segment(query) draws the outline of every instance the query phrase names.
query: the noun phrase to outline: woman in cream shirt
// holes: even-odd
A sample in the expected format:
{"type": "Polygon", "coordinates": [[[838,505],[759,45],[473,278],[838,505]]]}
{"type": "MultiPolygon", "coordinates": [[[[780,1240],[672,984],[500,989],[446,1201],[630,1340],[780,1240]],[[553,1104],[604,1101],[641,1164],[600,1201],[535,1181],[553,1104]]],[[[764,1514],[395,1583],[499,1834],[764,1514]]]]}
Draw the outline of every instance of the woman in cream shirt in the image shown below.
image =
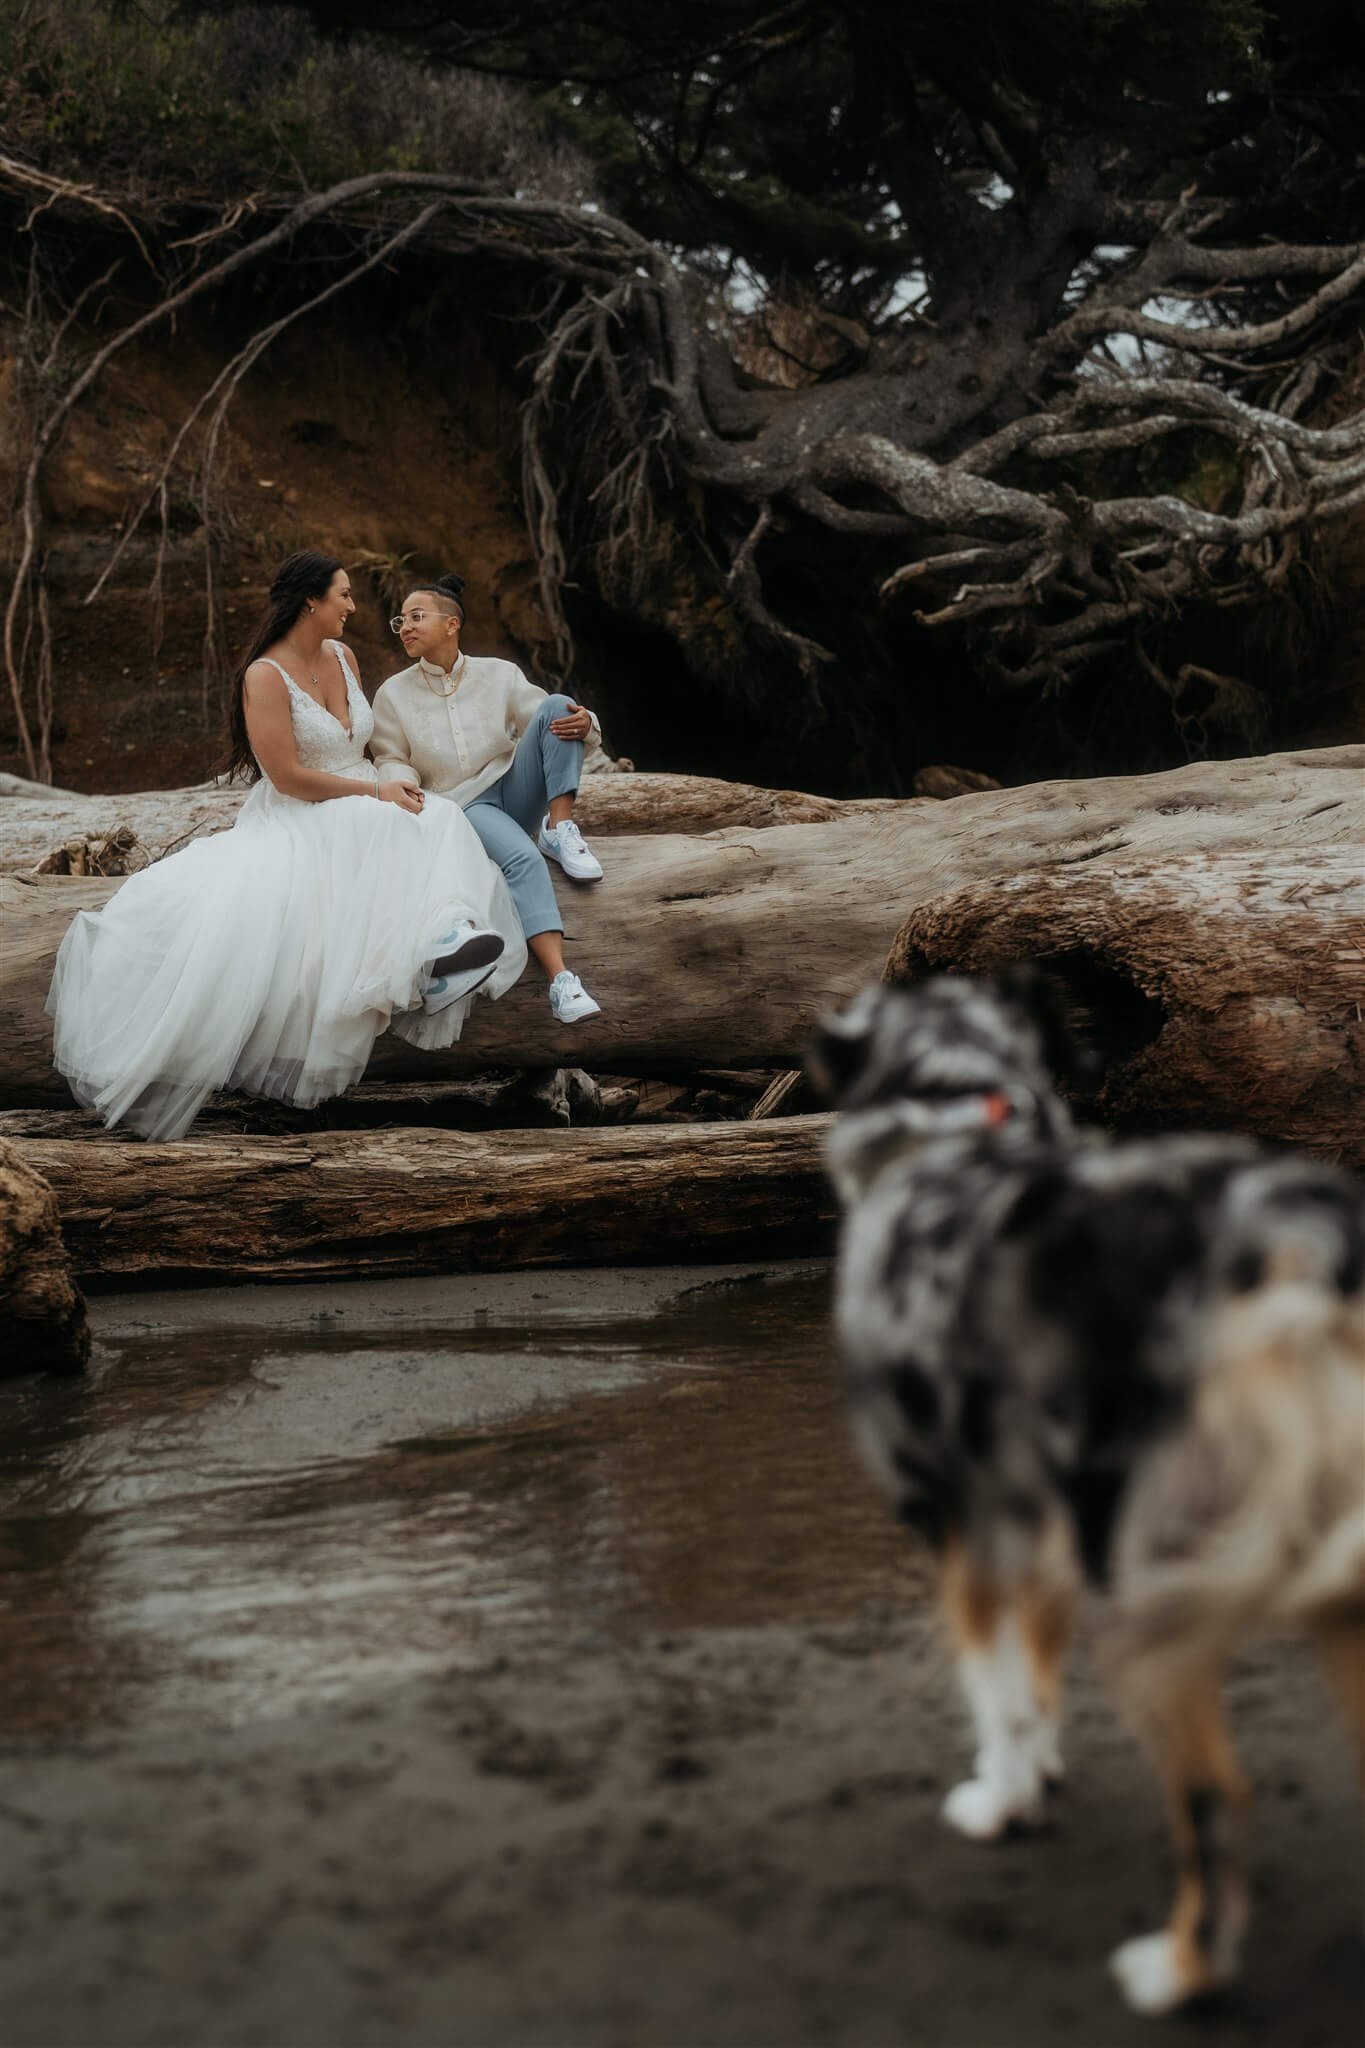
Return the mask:
{"type": "Polygon", "coordinates": [[[572,815],[584,754],[602,744],[597,718],[565,695],[550,695],[531,684],[513,662],[461,652],[464,579],[445,575],[408,593],[399,616],[390,622],[412,664],[383,683],[374,700],[373,754],[380,781],[410,781],[461,806],[486,851],[506,877],[530,951],[548,977],[551,1010],[558,1021],[570,1024],[600,1013],[600,1006],[564,963],[562,923],[547,865],[551,858],[575,881],[597,881],[603,869],[585,843],[572,815]]]}

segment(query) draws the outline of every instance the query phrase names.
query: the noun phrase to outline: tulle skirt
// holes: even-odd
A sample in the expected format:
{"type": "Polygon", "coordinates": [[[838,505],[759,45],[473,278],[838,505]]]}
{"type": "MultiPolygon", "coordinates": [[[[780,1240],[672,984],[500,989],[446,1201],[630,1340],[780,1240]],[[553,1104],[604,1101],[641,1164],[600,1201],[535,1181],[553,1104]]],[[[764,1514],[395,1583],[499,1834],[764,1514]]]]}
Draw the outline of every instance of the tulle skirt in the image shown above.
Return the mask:
{"type": "Polygon", "coordinates": [[[526,947],[510,892],[457,805],[432,798],[418,816],[359,795],[314,804],[284,797],[264,782],[257,785],[232,830],[200,840],[129,878],[102,912],[77,914],[60,947],[46,1008],[54,1020],[54,1061],[79,1102],[111,1125],[126,1123],[150,1140],[180,1138],[212,1091],[233,1087],[307,1108],[342,1091],[362,1075],[378,1034],[390,1027],[421,1048],[447,1047],[458,1038],[474,1000],[504,994],[525,968],[526,947]],[[499,930],[507,943],[492,976],[477,993],[430,1016],[419,1005],[441,939],[460,918],[499,930]]]}

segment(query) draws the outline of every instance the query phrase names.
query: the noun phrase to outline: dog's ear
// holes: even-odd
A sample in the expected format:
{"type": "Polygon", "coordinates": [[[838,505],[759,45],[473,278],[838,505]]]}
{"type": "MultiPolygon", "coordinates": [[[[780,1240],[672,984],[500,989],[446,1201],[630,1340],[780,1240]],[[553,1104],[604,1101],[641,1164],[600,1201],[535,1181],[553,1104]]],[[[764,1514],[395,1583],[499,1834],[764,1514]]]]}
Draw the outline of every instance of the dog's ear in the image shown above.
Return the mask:
{"type": "Polygon", "coordinates": [[[827,1101],[838,1102],[850,1089],[865,1066],[883,993],[878,986],[861,991],[843,1012],[822,1018],[806,1054],[805,1067],[814,1087],[827,1101]]]}
{"type": "Polygon", "coordinates": [[[994,978],[1000,994],[1025,1013],[1037,1031],[1048,1068],[1059,1084],[1083,1090],[1094,1082],[1098,1064],[1093,1053],[1081,1044],[1071,1027],[1057,984],[1033,962],[1013,963],[998,971],[994,978]]]}

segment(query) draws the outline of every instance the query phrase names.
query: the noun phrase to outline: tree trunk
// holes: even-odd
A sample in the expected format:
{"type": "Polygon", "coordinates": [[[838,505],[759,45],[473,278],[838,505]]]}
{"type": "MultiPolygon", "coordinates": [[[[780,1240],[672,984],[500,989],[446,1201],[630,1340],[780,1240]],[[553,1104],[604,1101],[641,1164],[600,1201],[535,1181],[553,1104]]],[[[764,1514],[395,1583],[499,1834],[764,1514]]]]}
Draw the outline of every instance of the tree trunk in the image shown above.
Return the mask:
{"type": "Polygon", "coordinates": [[[55,1189],[69,1253],[86,1284],[141,1286],[527,1268],[534,1266],[748,1259],[828,1250],[835,1204],[824,1177],[822,1144],[830,1119],[818,1116],[768,1122],[477,1135],[422,1131],[324,1133],[306,1138],[194,1137],[175,1145],[145,1145],[129,1140],[18,1140],[11,1148],[55,1189]]]}
{"type": "MultiPolygon", "coordinates": [[[[448,1055],[423,1055],[390,1035],[377,1046],[370,1077],[435,1082],[495,1065],[557,1068],[565,1061],[610,1074],[678,1073],[694,1067],[793,1068],[801,1062],[816,1017],[879,972],[904,918],[963,885],[1005,886],[1026,869],[1071,887],[1078,873],[1263,846],[1325,850],[1354,840],[1363,748],[1189,767],[1156,776],[1059,783],[962,796],[949,804],[912,802],[820,825],[724,830],[700,839],[663,836],[598,841],[607,879],[587,889],[560,882],[571,957],[604,1007],[604,1015],[568,1032],[550,1017],[543,987],[531,971],[501,1003],[477,1005],[464,1038],[448,1055]]],[[[128,882],[0,878],[0,1104],[16,1107],[67,1099],[50,1065],[50,1027],[42,1009],[57,946],[75,910],[97,907],[128,882]]]]}
{"type": "Polygon", "coordinates": [[[1107,1062],[1098,1106],[1107,1119],[1126,1127],[1193,1125],[1234,1129],[1300,1145],[1357,1166],[1365,1165],[1365,1032],[1360,1005],[1365,957],[1365,883],[1358,845],[1317,852],[1288,847],[1216,852],[1198,857],[1041,871],[957,891],[914,912],[898,934],[886,966],[890,978],[909,978],[931,969],[976,969],[1029,958],[1055,974],[1107,1062]]]}

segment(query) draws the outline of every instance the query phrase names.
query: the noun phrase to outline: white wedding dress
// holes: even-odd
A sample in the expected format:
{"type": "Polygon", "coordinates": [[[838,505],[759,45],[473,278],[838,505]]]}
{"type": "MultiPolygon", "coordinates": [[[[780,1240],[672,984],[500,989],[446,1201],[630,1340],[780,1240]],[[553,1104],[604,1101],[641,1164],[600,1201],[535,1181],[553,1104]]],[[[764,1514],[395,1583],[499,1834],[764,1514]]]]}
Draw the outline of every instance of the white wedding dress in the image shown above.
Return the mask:
{"type": "MultiPolygon", "coordinates": [[[[124,1122],[151,1140],[182,1137],[210,1092],[233,1087],[306,1107],[341,1092],[364,1072],[376,1036],[389,1026],[420,1048],[446,1047],[458,1037],[476,996],[498,997],[517,981],[527,961],[526,945],[508,887],[457,804],[430,799],[418,815],[359,794],[312,803],[284,795],[264,777],[254,786],[232,829],[196,842],[129,878],[103,911],[78,913],[59,951],[46,1007],[55,1020],[54,1061],[79,1101],[112,1125],[124,1122]],[[462,918],[498,930],[506,944],[492,976],[476,994],[429,1016],[419,1005],[440,940],[462,918]]],[[[377,773],[363,752],[373,727],[373,715],[343,650],[334,642],[346,677],[350,731],[284,673],[299,761],[308,768],[373,782],[377,773]]]]}

